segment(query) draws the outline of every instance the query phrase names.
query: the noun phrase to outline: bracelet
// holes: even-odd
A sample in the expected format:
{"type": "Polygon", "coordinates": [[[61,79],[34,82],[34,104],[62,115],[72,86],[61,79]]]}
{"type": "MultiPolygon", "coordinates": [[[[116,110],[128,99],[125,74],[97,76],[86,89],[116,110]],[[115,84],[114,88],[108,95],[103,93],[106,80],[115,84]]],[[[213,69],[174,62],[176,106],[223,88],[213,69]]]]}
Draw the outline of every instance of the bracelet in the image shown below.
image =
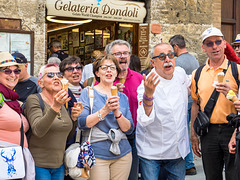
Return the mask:
{"type": "Polygon", "coordinates": [[[153,103],[150,105],[145,104],[142,100],[143,105],[147,107],[152,107],[153,105],[153,103]]]}
{"type": "Polygon", "coordinates": [[[151,97],[153,98],[148,98],[145,94],[144,92],[143,97],[143,99],[150,101],[151,101],[155,98],[151,97]]]}
{"type": "Polygon", "coordinates": [[[122,117],[122,113],[120,111],[120,115],[117,117],[115,116],[116,119],[118,119],[122,117]]]}
{"type": "Polygon", "coordinates": [[[105,118],[101,118],[101,114],[99,109],[98,114],[99,121],[105,120],[103,119],[105,118]]]}

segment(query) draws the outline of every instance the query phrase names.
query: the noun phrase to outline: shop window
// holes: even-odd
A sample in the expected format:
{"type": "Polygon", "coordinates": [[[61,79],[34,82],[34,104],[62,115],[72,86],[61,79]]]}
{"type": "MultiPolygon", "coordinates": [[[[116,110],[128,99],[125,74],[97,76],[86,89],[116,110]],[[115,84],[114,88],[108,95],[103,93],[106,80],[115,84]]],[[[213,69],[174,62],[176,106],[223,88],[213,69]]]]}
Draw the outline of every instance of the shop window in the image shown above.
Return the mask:
{"type": "Polygon", "coordinates": [[[122,39],[130,43],[131,46],[133,46],[133,30],[134,32],[133,24],[119,23],[118,30],[118,38],[121,39],[122,39]]]}

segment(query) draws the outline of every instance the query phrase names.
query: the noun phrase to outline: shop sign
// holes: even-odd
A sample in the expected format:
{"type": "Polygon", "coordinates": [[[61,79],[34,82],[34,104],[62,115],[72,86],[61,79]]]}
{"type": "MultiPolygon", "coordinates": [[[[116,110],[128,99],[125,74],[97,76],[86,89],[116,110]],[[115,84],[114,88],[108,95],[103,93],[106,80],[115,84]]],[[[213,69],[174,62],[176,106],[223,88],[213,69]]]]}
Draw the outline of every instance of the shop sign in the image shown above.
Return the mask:
{"type": "Polygon", "coordinates": [[[139,24],[139,29],[138,33],[139,31],[138,38],[138,56],[140,59],[142,63],[148,56],[149,40],[149,25],[147,24],[139,24]]]}
{"type": "Polygon", "coordinates": [[[123,22],[142,23],[144,18],[146,15],[146,10],[143,2],[128,1],[112,0],[57,0],[46,0],[47,11],[47,15],[54,16],[73,17],[77,18],[105,20],[123,22]]]}

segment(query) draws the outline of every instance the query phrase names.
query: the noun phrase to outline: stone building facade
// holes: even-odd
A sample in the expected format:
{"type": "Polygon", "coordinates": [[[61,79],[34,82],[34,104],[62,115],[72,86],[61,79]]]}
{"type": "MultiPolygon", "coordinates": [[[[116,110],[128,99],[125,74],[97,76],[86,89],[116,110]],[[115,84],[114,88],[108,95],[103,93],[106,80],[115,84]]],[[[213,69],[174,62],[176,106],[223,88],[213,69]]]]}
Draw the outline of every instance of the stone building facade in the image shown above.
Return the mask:
{"type": "MultiPolygon", "coordinates": [[[[161,34],[153,34],[149,30],[149,51],[152,46],[161,41],[168,42],[170,37],[176,34],[181,34],[186,38],[188,50],[198,59],[201,65],[206,60],[206,56],[201,47],[201,33],[207,28],[213,26],[221,28],[221,0],[146,0],[147,13],[146,22],[151,26],[151,24],[161,24],[161,34]]],[[[33,0],[29,1],[23,0],[15,0],[11,1],[7,0],[2,0],[0,3],[0,18],[11,18],[22,19],[22,26],[23,30],[34,31],[34,74],[36,75],[41,65],[45,63],[46,57],[47,43],[46,39],[47,33],[47,25],[45,22],[46,10],[45,6],[46,2],[45,0],[33,0]]]]}

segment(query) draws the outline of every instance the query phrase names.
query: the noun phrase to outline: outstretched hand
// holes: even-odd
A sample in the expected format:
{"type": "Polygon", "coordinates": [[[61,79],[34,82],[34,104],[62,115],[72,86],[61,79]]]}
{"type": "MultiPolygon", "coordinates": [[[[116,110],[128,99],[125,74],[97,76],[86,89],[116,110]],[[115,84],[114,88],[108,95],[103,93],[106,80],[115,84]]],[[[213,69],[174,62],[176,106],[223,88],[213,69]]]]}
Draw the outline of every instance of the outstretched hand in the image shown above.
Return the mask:
{"type": "Polygon", "coordinates": [[[155,91],[156,86],[159,84],[160,80],[156,74],[157,73],[152,72],[147,78],[145,74],[143,74],[143,77],[145,91],[144,92],[146,96],[150,98],[151,97],[152,97],[155,91]]]}

